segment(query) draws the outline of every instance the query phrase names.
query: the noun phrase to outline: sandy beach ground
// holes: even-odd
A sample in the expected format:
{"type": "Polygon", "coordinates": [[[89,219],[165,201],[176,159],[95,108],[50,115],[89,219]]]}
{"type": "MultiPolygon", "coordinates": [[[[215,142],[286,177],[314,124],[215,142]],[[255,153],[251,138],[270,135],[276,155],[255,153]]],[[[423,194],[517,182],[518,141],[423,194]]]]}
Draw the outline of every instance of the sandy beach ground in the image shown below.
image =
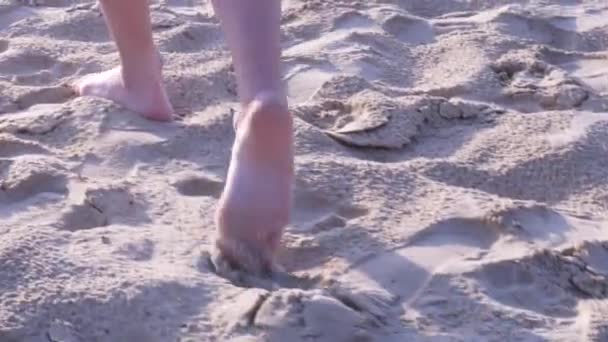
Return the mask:
{"type": "Polygon", "coordinates": [[[324,341],[608,341],[608,1],[543,0],[285,0],[283,20],[284,73],[296,126],[296,174],[294,211],[279,259],[295,278],[278,281],[271,287],[246,287],[217,276],[209,265],[207,252],[213,241],[213,213],[225,178],[232,139],[232,114],[238,109],[230,57],[208,1],[166,0],[153,2],[152,15],[156,41],[164,59],[166,85],[178,118],[172,123],[152,123],[102,98],[75,98],[65,85],[84,75],[117,65],[117,54],[95,2],[60,0],[0,0],[0,342],[17,342],[324,341]]]}

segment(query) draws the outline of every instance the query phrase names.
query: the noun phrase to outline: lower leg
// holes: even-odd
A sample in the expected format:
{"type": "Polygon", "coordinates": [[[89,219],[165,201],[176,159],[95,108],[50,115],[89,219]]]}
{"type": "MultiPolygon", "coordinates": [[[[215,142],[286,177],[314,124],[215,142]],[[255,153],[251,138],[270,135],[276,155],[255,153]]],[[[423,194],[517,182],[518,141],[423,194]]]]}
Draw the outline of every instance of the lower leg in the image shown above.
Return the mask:
{"type": "Polygon", "coordinates": [[[270,269],[274,266],[274,258],[284,227],[288,222],[291,203],[291,187],[293,174],[292,119],[287,109],[287,103],[280,76],[280,0],[214,0],[213,3],[232,53],[242,111],[235,122],[236,134],[226,185],[219,204],[217,215],[218,233],[217,246],[222,257],[237,265],[250,271],[258,272],[270,269]]]}
{"type": "Polygon", "coordinates": [[[237,79],[239,99],[244,106],[250,102],[261,92],[271,92],[280,97],[284,97],[281,84],[280,59],[281,52],[280,41],[280,30],[281,0],[258,0],[254,1],[240,0],[213,0],[214,9],[220,20],[229,47],[231,51],[237,79]]]}
{"type": "Polygon", "coordinates": [[[75,84],[76,91],[81,95],[87,95],[103,97],[119,103],[151,119],[166,120],[170,118],[172,110],[163,86],[160,61],[157,51],[154,45],[149,15],[148,0],[102,0],[101,5],[109,30],[117,45],[122,66],[99,74],[87,76],[75,84]]]}

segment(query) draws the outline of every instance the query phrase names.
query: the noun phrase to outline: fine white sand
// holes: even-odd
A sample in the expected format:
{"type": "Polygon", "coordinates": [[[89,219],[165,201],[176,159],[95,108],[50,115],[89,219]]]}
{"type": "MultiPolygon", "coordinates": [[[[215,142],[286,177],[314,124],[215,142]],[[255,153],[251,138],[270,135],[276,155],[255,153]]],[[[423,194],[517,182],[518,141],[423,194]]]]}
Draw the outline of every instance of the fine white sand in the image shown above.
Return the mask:
{"type": "Polygon", "coordinates": [[[46,0],[0,0],[0,342],[328,341],[608,341],[608,3],[604,0],[387,0],[349,1],[284,0],[283,35],[284,73],[296,122],[297,176],[292,224],[288,227],[280,260],[295,278],[277,280],[273,287],[244,287],[217,276],[209,266],[207,252],[213,239],[213,212],[223,186],[233,134],[230,119],[237,106],[231,60],[209,2],[178,0],[155,1],[152,12],[155,35],[164,60],[167,85],[179,119],[167,124],[150,122],[101,98],[74,98],[64,85],[81,76],[115,66],[118,57],[94,1],[46,0]]]}

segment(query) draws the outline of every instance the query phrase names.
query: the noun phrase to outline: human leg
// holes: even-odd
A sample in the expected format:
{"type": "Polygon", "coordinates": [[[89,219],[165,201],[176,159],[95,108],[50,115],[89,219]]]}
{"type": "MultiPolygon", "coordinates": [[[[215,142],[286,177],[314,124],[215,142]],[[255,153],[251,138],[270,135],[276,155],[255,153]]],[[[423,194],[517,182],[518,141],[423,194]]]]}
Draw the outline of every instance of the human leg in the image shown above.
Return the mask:
{"type": "Polygon", "coordinates": [[[279,245],[283,230],[289,219],[293,172],[293,146],[292,119],[287,107],[287,103],[280,76],[280,0],[214,0],[213,5],[220,20],[233,58],[242,110],[235,120],[236,136],[226,183],[216,215],[218,234],[216,245],[221,257],[234,265],[257,273],[271,270],[274,266],[274,258],[279,245]]]}

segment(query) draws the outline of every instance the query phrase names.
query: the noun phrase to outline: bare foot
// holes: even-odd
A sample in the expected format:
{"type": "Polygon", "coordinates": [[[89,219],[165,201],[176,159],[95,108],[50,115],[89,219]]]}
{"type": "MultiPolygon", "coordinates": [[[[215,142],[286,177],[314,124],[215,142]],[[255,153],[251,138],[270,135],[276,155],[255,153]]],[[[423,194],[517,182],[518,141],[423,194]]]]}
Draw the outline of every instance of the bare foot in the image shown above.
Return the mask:
{"type": "Polygon", "coordinates": [[[87,75],[75,83],[73,87],[77,94],[81,96],[93,96],[105,98],[113,101],[152,120],[166,121],[171,119],[173,110],[168,98],[161,80],[160,72],[158,67],[146,68],[141,70],[133,73],[135,75],[127,75],[123,72],[121,66],[101,73],[87,75]]]}
{"type": "Polygon", "coordinates": [[[225,188],[221,198],[216,216],[218,235],[216,242],[216,269],[219,260],[224,262],[235,268],[258,274],[268,274],[278,269],[274,260],[284,228],[288,224],[291,205],[293,169],[293,128],[292,120],[285,103],[270,94],[255,99],[236,121],[237,131],[225,188]]]}

